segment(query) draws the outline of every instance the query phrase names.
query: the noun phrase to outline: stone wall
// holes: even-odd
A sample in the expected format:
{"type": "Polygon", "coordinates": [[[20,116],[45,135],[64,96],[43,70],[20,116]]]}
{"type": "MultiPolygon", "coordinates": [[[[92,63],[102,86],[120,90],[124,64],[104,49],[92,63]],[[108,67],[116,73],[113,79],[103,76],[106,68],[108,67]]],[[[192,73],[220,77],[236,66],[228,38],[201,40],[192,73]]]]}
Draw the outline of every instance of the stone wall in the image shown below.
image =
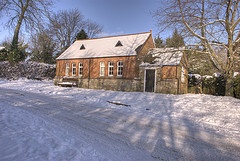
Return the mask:
{"type": "Polygon", "coordinates": [[[2,61],[4,62],[0,62],[0,78],[3,78],[12,80],[16,80],[20,78],[37,79],[52,79],[54,78],[56,69],[54,65],[47,64],[34,62],[30,61],[24,62],[20,62],[16,64],[11,64],[7,61],[2,61]]]}
{"type": "Polygon", "coordinates": [[[139,83],[141,83],[137,80],[118,79],[91,79],[89,83],[89,88],[98,89],[114,90],[117,91],[139,91],[139,83]]]}
{"type": "Polygon", "coordinates": [[[140,91],[140,81],[136,79],[131,80],[127,79],[91,79],[89,83],[89,88],[98,89],[114,90],[117,91],[140,91]]]}
{"type": "Polygon", "coordinates": [[[173,94],[178,94],[178,83],[177,79],[164,79],[160,81],[159,81],[157,85],[156,86],[156,92],[158,93],[173,94]]]}
{"type": "MultiPolygon", "coordinates": [[[[136,79],[131,80],[129,79],[117,79],[99,78],[93,79],[77,78],[73,78],[76,80],[78,88],[100,89],[110,90],[117,91],[141,91],[140,84],[140,80],[136,79]]],[[[57,77],[55,77],[55,81],[54,81],[56,85],[61,82],[63,81],[63,80],[57,77]]],[[[67,82],[71,82],[73,79],[70,81],[67,82]]],[[[68,80],[67,78],[66,81],[68,80]]]]}

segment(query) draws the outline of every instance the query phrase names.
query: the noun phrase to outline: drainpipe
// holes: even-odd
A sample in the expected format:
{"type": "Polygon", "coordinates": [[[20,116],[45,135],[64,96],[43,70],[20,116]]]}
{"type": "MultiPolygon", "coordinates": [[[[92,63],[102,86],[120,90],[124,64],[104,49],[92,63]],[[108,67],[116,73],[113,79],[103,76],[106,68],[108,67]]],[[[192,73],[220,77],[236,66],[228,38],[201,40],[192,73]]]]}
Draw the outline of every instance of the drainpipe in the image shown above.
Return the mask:
{"type": "Polygon", "coordinates": [[[178,67],[176,65],[176,72],[177,86],[177,94],[179,94],[179,92],[180,88],[178,87],[180,87],[179,82],[180,84],[178,76],[178,67]]]}
{"type": "Polygon", "coordinates": [[[181,93],[179,92],[180,88],[180,85],[179,78],[175,78],[177,79],[177,94],[181,93]]]}
{"type": "Polygon", "coordinates": [[[91,59],[89,57],[88,68],[88,89],[90,86],[90,71],[91,59]]]}

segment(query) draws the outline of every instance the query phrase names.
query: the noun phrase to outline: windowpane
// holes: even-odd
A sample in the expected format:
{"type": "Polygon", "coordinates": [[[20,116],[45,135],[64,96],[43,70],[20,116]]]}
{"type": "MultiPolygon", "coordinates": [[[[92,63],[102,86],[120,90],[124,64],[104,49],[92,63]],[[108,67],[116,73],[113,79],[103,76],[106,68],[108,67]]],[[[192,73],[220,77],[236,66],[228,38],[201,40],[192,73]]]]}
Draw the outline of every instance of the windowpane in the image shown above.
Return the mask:
{"type": "Polygon", "coordinates": [[[100,62],[100,76],[104,76],[105,72],[105,66],[104,62],[100,62]]]}
{"type": "Polygon", "coordinates": [[[123,62],[121,61],[118,62],[117,72],[117,76],[122,76],[123,74],[123,62]]]}
{"type": "Polygon", "coordinates": [[[69,76],[69,63],[66,63],[66,67],[65,74],[67,76],[69,76]]]}
{"type": "Polygon", "coordinates": [[[76,64],[74,62],[72,65],[72,76],[75,76],[76,74],[76,64]]]}
{"type": "Polygon", "coordinates": [[[109,76],[113,76],[113,71],[114,69],[113,62],[109,62],[108,67],[108,74],[109,76]]]}
{"type": "Polygon", "coordinates": [[[83,74],[83,63],[80,62],[79,65],[79,76],[82,76],[83,74]]]}

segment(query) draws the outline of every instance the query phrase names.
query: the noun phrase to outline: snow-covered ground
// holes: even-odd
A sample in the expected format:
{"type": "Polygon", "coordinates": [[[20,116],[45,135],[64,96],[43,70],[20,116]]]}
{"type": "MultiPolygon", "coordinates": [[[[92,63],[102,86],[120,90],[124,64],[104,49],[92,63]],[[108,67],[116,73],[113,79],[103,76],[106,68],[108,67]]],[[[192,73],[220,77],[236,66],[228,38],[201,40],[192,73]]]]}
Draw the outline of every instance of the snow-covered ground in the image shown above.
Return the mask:
{"type": "Polygon", "coordinates": [[[193,94],[177,95],[168,95],[152,93],[134,92],[122,92],[60,87],[54,86],[52,81],[36,81],[24,80],[12,81],[0,80],[0,161],[10,161],[14,160],[23,161],[43,161],[47,160],[60,161],[79,161],[97,161],[104,160],[123,161],[134,160],[138,161],[157,160],[238,160],[240,157],[240,100],[230,97],[219,97],[207,95],[197,95],[193,94]]]}

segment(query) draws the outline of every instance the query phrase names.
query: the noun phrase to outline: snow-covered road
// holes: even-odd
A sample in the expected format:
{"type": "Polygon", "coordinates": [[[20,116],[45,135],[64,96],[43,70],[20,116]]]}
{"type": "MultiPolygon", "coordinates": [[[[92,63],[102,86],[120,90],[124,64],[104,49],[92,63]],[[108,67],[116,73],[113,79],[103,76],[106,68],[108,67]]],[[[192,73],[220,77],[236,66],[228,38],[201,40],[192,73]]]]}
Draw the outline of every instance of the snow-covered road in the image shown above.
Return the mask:
{"type": "Polygon", "coordinates": [[[92,90],[73,88],[64,88],[53,86],[51,82],[41,82],[35,81],[24,80],[20,81],[0,81],[0,161],[15,160],[95,160],[135,160],[139,161],[154,160],[238,160],[240,156],[240,100],[229,97],[219,97],[203,95],[165,95],[150,93],[132,93],[97,90],[92,90]],[[131,106],[120,106],[106,102],[120,102],[131,106]]]}

